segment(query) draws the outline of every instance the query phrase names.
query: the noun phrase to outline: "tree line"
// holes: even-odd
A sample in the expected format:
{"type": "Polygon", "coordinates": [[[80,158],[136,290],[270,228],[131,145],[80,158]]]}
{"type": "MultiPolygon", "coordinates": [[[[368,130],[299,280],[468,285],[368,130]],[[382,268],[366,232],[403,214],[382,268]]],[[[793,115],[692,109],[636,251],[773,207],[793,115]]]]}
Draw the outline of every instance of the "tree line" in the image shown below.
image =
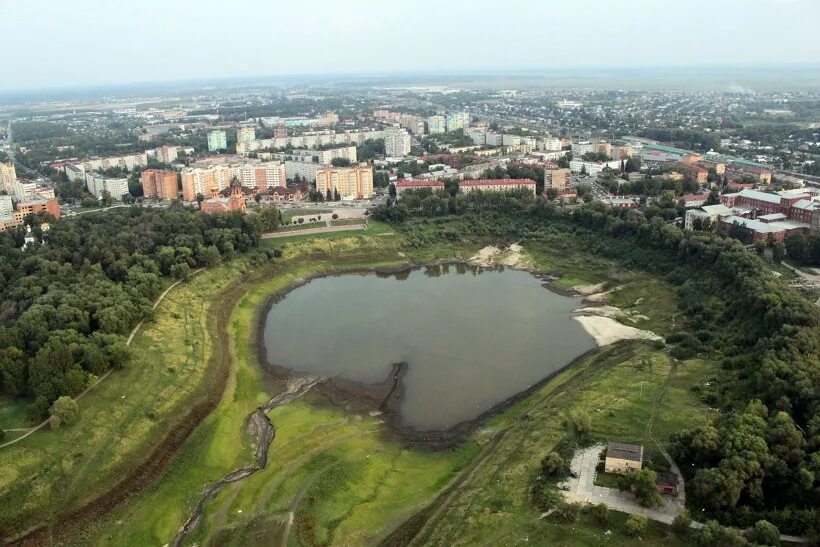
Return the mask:
{"type": "Polygon", "coordinates": [[[112,368],[125,366],[129,357],[124,338],[139,321],[152,316],[152,304],[166,284],[165,279],[185,279],[195,268],[211,266],[256,247],[261,233],[275,229],[279,223],[279,210],[267,207],[253,214],[229,213],[206,215],[178,205],[167,209],[118,209],[50,222],[50,229],[44,232],[39,226],[40,218],[31,219],[36,240],[22,249],[24,230],[20,229],[0,232],[0,394],[31,398],[29,410],[32,418],[45,418],[52,403],[61,396],[72,396],[83,390],[91,380],[112,368]]]}
{"type": "Polygon", "coordinates": [[[712,425],[681,431],[673,435],[670,450],[687,478],[689,499],[705,515],[744,528],[764,519],[789,534],[820,534],[820,391],[820,314],[813,304],[775,278],[759,257],[735,240],[717,234],[685,231],[667,222],[659,215],[650,218],[635,210],[610,208],[598,203],[565,208],[525,194],[473,193],[446,198],[446,212],[441,212],[446,196],[434,194],[381,208],[375,214],[392,223],[440,212],[435,234],[408,226],[409,244],[427,239],[489,237],[550,247],[579,248],[661,275],[675,285],[686,326],[666,339],[673,357],[685,359],[702,353],[720,361],[722,370],[716,385],[693,387],[693,392],[707,404],[721,408],[722,416],[712,425]]]}

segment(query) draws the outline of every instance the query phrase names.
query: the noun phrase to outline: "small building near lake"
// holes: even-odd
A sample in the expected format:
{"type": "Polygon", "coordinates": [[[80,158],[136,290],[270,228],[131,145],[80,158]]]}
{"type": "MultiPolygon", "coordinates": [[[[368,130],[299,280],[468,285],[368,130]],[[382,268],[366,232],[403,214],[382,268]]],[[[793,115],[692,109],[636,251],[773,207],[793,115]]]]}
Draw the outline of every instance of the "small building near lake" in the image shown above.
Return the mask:
{"type": "Polygon", "coordinates": [[[605,462],[605,473],[627,474],[627,472],[640,470],[642,468],[643,454],[643,445],[632,444],[609,441],[607,448],[605,462]]]}

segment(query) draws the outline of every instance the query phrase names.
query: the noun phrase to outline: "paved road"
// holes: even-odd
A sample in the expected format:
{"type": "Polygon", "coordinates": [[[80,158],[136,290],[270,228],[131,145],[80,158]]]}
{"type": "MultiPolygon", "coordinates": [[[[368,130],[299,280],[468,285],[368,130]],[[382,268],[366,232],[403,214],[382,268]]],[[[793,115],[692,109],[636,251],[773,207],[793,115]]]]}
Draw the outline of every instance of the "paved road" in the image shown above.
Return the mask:
{"type": "Polygon", "coordinates": [[[305,235],[309,235],[356,230],[365,230],[367,225],[363,224],[359,225],[329,226],[313,228],[307,228],[302,230],[266,233],[261,235],[261,239],[284,238],[305,235]]]}

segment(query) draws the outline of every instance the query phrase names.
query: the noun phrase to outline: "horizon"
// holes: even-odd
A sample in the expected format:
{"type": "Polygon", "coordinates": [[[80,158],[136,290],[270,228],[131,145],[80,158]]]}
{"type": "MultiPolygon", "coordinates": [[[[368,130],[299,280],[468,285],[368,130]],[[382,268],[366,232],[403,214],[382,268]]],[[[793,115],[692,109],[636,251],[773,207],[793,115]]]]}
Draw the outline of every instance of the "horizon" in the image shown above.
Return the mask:
{"type": "Polygon", "coordinates": [[[732,0],[715,5],[705,0],[679,1],[659,5],[648,0],[629,0],[614,6],[600,0],[583,0],[572,5],[534,4],[513,0],[498,11],[495,3],[421,0],[412,4],[378,5],[362,0],[354,0],[341,8],[326,0],[315,0],[302,5],[272,6],[258,0],[249,0],[227,12],[212,0],[197,2],[186,0],[167,5],[157,0],[98,5],[88,0],[74,0],[50,5],[46,14],[42,3],[12,4],[11,0],[0,0],[0,10],[9,16],[0,43],[4,51],[17,51],[23,43],[25,55],[6,57],[6,77],[0,84],[0,93],[215,80],[409,75],[416,74],[507,74],[575,70],[648,70],[776,68],[809,66],[820,65],[820,46],[813,33],[820,21],[820,4],[815,0],[732,0]],[[708,9],[710,21],[692,25],[692,15],[708,9]],[[726,38],[723,30],[740,31],[738,38],[726,38]]]}

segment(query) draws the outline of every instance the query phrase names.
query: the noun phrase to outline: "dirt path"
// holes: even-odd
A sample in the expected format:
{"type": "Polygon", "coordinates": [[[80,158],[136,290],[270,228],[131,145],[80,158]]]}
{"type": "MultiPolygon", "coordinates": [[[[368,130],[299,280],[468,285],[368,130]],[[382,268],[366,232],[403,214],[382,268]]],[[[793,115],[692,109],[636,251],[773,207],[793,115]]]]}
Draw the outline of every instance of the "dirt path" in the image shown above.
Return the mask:
{"type": "Polygon", "coordinates": [[[221,400],[230,372],[230,359],[225,349],[228,323],[237,301],[246,292],[248,285],[247,280],[236,284],[222,293],[210,310],[211,331],[217,339],[208,366],[213,381],[202,389],[203,397],[192,405],[185,416],[175,424],[157,444],[140,464],[104,493],[75,509],[54,515],[52,519],[6,538],[6,542],[12,545],[46,545],[61,542],[67,542],[88,527],[90,523],[124,503],[152,482],[168,465],[178,449],[207,415],[216,408],[221,400]]]}
{"type": "MultiPolygon", "coordinates": [[[[0,449],[19,442],[47,425],[50,420],[46,420],[41,423],[29,429],[27,433],[13,440],[0,445],[0,449]]],[[[76,396],[75,400],[79,401],[83,397],[89,392],[105,381],[114,370],[110,369],[93,384],[76,396]]],[[[185,280],[179,280],[168,287],[154,302],[152,309],[156,309],[157,307],[171,290],[185,280]]],[[[126,346],[130,346],[133,339],[144,323],[144,318],[132,330],[126,342],[126,346]]],[[[204,270],[203,267],[191,273],[189,277],[194,275],[204,270]]]]}

